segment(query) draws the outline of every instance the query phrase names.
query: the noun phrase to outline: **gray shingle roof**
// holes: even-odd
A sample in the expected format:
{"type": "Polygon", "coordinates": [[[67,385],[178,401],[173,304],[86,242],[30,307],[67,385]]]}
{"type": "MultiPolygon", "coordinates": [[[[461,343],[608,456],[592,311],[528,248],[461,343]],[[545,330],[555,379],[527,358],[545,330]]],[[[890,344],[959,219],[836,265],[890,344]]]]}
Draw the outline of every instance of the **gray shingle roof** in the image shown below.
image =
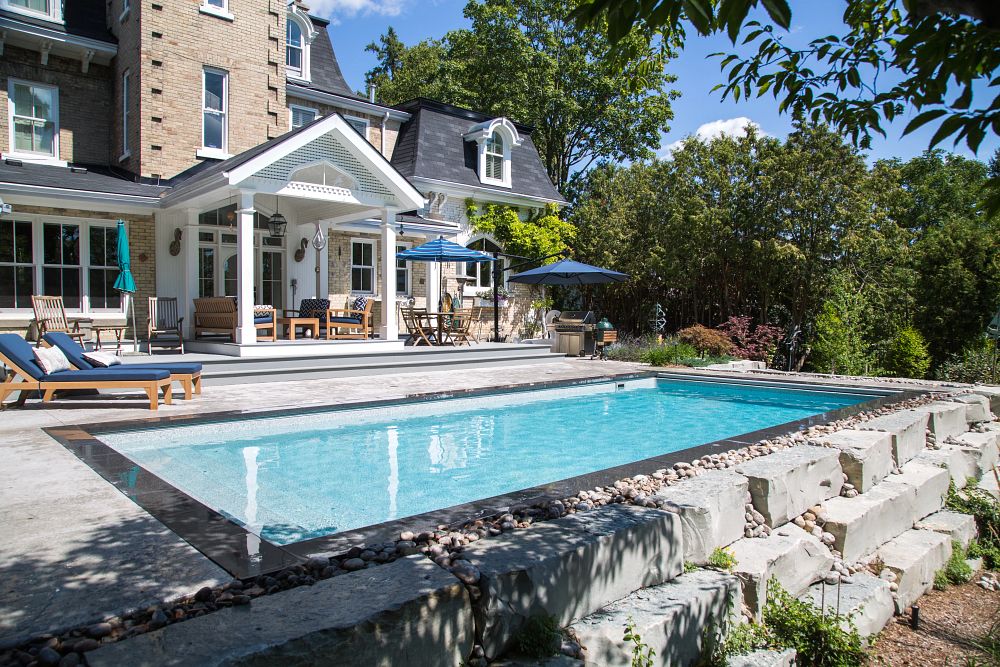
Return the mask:
{"type": "Polygon", "coordinates": [[[41,27],[70,35],[103,41],[114,45],[118,42],[108,29],[105,17],[105,0],[71,0],[64,4],[64,24],[59,24],[39,18],[34,18],[18,12],[0,10],[0,16],[29,25],[41,27]]]}
{"type": "Polygon", "coordinates": [[[88,168],[86,172],[74,171],[66,167],[25,163],[19,166],[4,160],[0,162],[0,188],[4,183],[75,190],[85,192],[157,198],[167,189],[166,187],[135,182],[131,178],[116,175],[105,169],[94,167],[88,168]]]}
{"type": "Polygon", "coordinates": [[[404,177],[429,178],[492,191],[561,201],[565,201],[550,180],[530,136],[533,128],[514,123],[524,142],[511,150],[511,188],[482,185],[477,174],[476,143],[462,139],[473,125],[492,119],[488,115],[421,98],[394,107],[412,114],[411,120],[402,125],[391,162],[404,177]]]}
{"type": "Polygon", "coordinates": [[[317,35],[310,48],[310,73],[311,81],[307,83],[299,83],[304,87],[356,99],[365,99],[354,92],[347,83],[340,68],[327,28],[328,22],[316,17],[310,17],[317,31],[317,35]]]}

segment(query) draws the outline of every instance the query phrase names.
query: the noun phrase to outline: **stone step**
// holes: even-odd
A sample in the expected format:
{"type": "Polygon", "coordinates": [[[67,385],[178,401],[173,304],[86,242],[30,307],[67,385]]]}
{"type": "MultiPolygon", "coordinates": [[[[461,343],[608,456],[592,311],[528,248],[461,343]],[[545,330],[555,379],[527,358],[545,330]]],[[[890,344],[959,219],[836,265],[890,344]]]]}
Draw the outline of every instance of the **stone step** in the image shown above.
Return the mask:
{"type": "Polygon", "coordinates": [[[973,387],[972,391],[975,393],[985,397],[990,401],[990,410],[996,415],[1000,415],[1000,387],[982,385],[984,386],[979,386],[973,387]]]}
{"type": "Polygon", "coordinates": [[[966,418],[966,409],[964,404],[960,404],[950,401],[936,401],[912,409],[918,413],[926,413],[928,417],[928,428],[935,436],[938,442],[942,442],[948,437],[958,435],[968,430],[968,422],[966,418]]]}
{"type": "Polygon", "coordinates": [[[847,562],[855,562],[906,530],[911,529],[914,522],[942,508],[950,477],[947,470],[917,461],[912,461],[902,467],[901,474],[891,475],[869,491],[854,498],[839,497],[829,500],[824,506],[826,513],[825,530],[834,536],[834,546],[847,562]]]}
{"type": "Polygon", "coordinates": [[[582,512],[472,544],[462,553],[480,572],[479,586],[482,596],[474,606],[478,637],[489,660],[502,655],[529,617],[543,615],[553,617],[562,628],[639,589],[664,583],[683,572],[683,541],[680,516],[666,511],[623,505],[608,505],[598,511],[582,512]]]}
{"type": "Polygon", "coordinates": [[[998,500],[1000,500],[1000,485],[993,473],[984,475],[978,486],[978,488],[988,493],[998,500]]]}
{"type": "Polygon", "coordinates": [[[990,402],[988,398],[979,394],[974,393],[948,397],[948,400],[965,404],[966,408],[966,420],[968,424],[987,422],[993,419],[990,402]]]}
{"type": "Polygon", "coordinates": [[[839,452],[831,448],[804,445],[786,449],[743,463],[736,467],[736,471],[747,477],[754,507],[764,516],[766,524],[773,528],[787,523],[813,506],[839,494],[843,484],[843,473],[839,459],[839,452]]]}
{"type": "Polygon", "coordinates": [[[837,449],[840,453],[839,458],[841,466],[850,483],[861,493],[866,492],[887,476],[894,466],[894,460],[892,454],[892,437],[888,432],[845,429],[824,436],[818,439],[820,443],[837,449]]]}
{"type": "Polygon", "coordinates": [[[663,509],[678,514],[681,519],[685,560],[698,564],[705,564],[715,548],[725,546],[743,537],[746,523],[745,512],[749,483],[746,477],[730,470],[710,470],[695,478],[689,479],[672,486],[664,486],[654,497],[667,501],[663,509]]]}
{"type": "Polygon", "coordinates": [[[942,447],[937,449],[926,449],[917,456],[914,461],[938,467],[948,471],[957,489],[965,488],[969,477],[974,472],[968,465],[968,460],[956,447],[942,447]]]}
{"type": "Polygon", "coordinates": [[[978,480],[990,472],[1000,459],[1000,448],[998,444],[1000,440],[1000,432],[987,431],[985,432],[968,432],[955,437],[948,441],[945,446],[952,446],[959,449],[961,455],[966,459],[969,466],[973,471],[972,475],[978,480]]]}
{"type": "Polygon", "coordinates": [[[915,457],[926,446],[926,431],[928,426],[929,416],[927,412],[903,411],[898,411],[862,422],[855,427],[859,429],[866,430],[884,431],[891,435],[892,454],[897,466],[904,464],[915,457]]]}
{"type": "Polygon", "coordinates": [[[958,542],[966,549],[978,533],[975,520],[973,516],[947,510],[941,510],[922,519],[915,524],[915,529],[929,530],[947,535],[954,542],[958,542]]]}
{"type": "Polygon", "coordinates": [[[812,586],[799,598],[810,602],[819,609],[826,608],[829,613],[842,615],[845,619],[843,626],[846,630],[852,621],[860,635],[864,638],[874,635],[881,631],[894,615],[895,606],[889,582],[865,572],[859,572],[852,575],[846,581],[830,585],[822,581],[812,586]]]}
{"type": "Polygon", "coordinates": [[[569,629],[584,648],[586,664],[610,667],[630,667],[632,663],[631,646],[623,641],[624,629],[631,619],[642,642],[654,650],[653,664],[674,667],[686,667],[698,664],[706,645],[711,639],[709,632],[723,632],[733,622],[738,622],[741,603],[739,582],[735,576],[711,570],[697,570],[682,575],[667,583],[637,591],[573,623],[569,629]]]}
{"type": "Polygon", "coordinates": [[[773,650],[758,650],[748,654],[733,656],[728,659],[726,663],[726,667],[792,667],[797,663],[795,662],[796,652],[794,649],[786,649],[781,651],[773,650]]]}
{"type": "Polygon", "coordinates": [[[834,561],[829,549],[814,536],[793,524],[787,524],[776,529],[767,538],[744,538],[732,544],[730,548],[737,563],[732,572],[741,580],[744,602],[755,614],[759,614],[766,599],[768,581],[774,576],[780,585],[793,596],[798,596],[829,571],[834,561]]]}
{"type": "Polygon", "coordinates": [[[87,652],[87,664],[96,667],[183,665],[262,664],[383,664],[457,665],[471,653],[473,642],[473,618],[467,590],[458,579],[423,556],[415,555],[392,563],[320,581],[316,584],[254,599],[251,604],[227,608],[87,652]]]}
{"type": "Polygon", "coordinates": [[[915,529],[906,531],[891,541],[881,546],[876,553],[886,567],[896,574],[898,588],[896,592],[896,613],[902,613],[933,587],[934,574],[945,566],[951,555],[952,547],[950,536],[933,531],[915,529]]]}

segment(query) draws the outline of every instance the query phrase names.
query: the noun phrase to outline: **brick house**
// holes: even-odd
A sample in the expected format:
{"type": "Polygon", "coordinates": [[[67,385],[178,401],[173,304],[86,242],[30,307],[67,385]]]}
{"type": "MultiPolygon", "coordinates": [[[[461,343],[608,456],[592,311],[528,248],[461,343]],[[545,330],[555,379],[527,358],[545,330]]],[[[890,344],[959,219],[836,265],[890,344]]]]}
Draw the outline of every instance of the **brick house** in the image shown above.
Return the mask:
{"type": "MultiPolygon", "coordinates": [[[[361,293],[375,299],[376,327],[383,340],[398,339],[397,301],[407,299],[436,308],[440,272],[450,295],[463,295],[466,307],[477,303],[476,292],[489,288],[488,272],[475,265],[402,264],[395,259],[396,251],[442,236],[479,249],[496,250],[495,240],[474,235],[466,217],[467,204],[506,203],[525,215],[564,201],[548,179],[526,125],[423,99],[388,108],[355,93],[344,80],[333,49],[336,32],[299,1],[267,0],[0,0],[0,101],[8,111],[0,116],[0,199],[13,210],[0,216],[0,330],[26,331],[31,320],[31,294],[62,295],[69,311],[98,323],[124,323],[127,305],[113,288],[115,221],[126,220],[138,290],[134,305],[142,331],[148,296],[178,296],[190,327],[194,297],[234,295],[240,305],[239,346],[254,345],[253,304],[293,309],[302,298],[330,295],[335,308],[361,293]],[[278,212],[289,222],[284,236],[273,235],[267,221],[278,212]]],[[[505,334],[517,336],[533,294],[514,285],[515,299],[503,312],[505,334]]]]}

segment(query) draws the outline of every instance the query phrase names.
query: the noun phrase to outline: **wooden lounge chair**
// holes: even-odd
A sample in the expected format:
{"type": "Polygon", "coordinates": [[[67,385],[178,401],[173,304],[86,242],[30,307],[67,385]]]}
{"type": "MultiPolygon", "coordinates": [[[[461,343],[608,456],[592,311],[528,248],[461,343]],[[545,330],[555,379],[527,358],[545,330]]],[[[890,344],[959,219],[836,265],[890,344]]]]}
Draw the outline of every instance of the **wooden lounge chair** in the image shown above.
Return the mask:
{"type": "Polygon", "coordinates": [[[328,339],[367,339],[371,334],[371,312],[374,300],[369,298],[366,302],[364,309],[355,309],[350,306],[340,309],[329,309],[326,315],[327,327],[326,335],[328,339]],[[341,333],[341,329],[345,329],[348,333],[341,333]]]}
{"type": "Polygon", "coordinates": [[[149,399],[149,410],[158,410],[159,392],[162,390],[164,403],[170,405],[172,401],[171,376],[168,371],[155,369],[123,369],[113,368],[97,370],[67,370],[46,374],[36,362],[31,345],[17,334],[0,334],[0,360],[11,370],[0,387],[0,404],[13,392],[22,392],[17,403],[22,404],[29,391],[43,391],[42,402],[49,402],[57,390],[82,389],[142,389],[149,399]]]}
{"type": "Polygon", "coordinates": [[[190,400],[194,394],[201,395],[201,384],[202,364],[195,362],[176,362],[124,364],[106,368],[95,366],[84,357],[85,349],[63,332],[49,332],[43,338],[42,343],[46,345],[59,348],[75,368],[79,370],[151,369],[158,370],[166,370],[170,375],[172,380],[180,383],[184,393],[185,399],[190,400]]]}
{"type": "Polygon", "coordinates": [[[86,334],[80,330],[80,321],[70,322],[66,315],[62,296],[54,296],[32,295],[32,301],[35,319],[37,323],[40,337],[48,332],[62,332],[82,342],[86,334]]]}
{"type": "Polygon", "coordinates": [[[151,355],[154,337],[166,334],[177,338],[180,348],[180,353],[184,354],[184,345],[182,329],[183,317],[179,316],[178,299],[174,297],[148,297],[148,317],[147,322],[148,344],[148,350],[151,355]]]}

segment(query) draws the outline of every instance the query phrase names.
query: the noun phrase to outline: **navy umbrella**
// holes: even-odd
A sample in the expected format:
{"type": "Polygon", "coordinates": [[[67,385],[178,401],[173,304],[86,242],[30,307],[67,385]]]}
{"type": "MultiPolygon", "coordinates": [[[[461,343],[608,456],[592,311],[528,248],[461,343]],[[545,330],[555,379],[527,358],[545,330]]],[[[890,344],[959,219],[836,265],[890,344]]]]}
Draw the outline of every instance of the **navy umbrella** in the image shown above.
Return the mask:
{"type": "Polygon", "coordinates": [[[411,248],[396,254],[397,259],[408,261],[439,262],[439,284],[443,290],[443,282],[440,275],[441,271],[440,262],[493,262],[496,258],[486,253],[468,248],[440,237],[439,238],[416,247],[411,248]]]}
{"type": "Polygon", "coordinates": [[[510,277],[509,281],[535,285],[558,285],[563,286],[599,284],[617,282],[623,282],[629,278],[628,274],[565,259],[520,273],[510,277]]]}

